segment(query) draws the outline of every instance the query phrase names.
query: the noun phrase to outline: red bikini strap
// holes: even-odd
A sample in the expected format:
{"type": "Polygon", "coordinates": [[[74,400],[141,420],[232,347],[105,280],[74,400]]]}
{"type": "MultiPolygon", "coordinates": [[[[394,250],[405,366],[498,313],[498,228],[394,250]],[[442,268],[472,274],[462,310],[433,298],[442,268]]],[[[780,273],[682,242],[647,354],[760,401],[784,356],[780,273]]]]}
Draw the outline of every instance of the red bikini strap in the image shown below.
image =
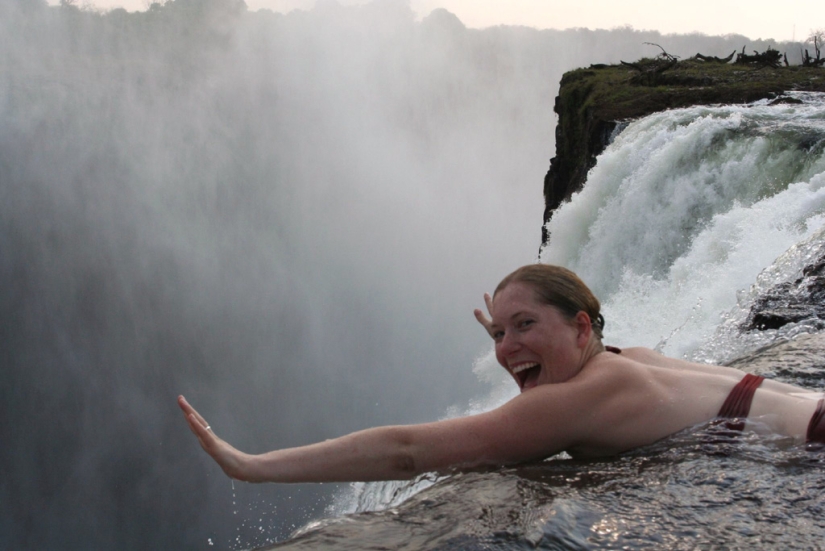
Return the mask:
{"type": "Polygon", "coordinates": [[[825,443],[825,424],[821,423],[825,414],[825,399],[820,399],[816,410],[809,423],[807,434],[807,443],[816,442],[825,443]]]}
{"type": "Polygon", "coordinates": [[[755,391],[761,384],[765,377],[749,374],[748,372],[740,382],[735,385],[726,399],[719,412],[717,417],[724,418],[747,418],[755,391]]]}

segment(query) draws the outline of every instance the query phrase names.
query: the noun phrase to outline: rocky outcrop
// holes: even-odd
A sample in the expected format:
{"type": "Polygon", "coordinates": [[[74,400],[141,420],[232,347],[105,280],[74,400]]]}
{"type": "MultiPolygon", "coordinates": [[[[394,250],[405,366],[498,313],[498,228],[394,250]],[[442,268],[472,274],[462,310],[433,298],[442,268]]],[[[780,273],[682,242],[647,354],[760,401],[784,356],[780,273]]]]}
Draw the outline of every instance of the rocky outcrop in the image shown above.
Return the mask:
{"type": "Polygon", "coordinates": [[[759,297],[754,303],[747,319],[743,325],[742,329],[747,331],[756,330],[777,329],[791,323],[799,323],[804,321],[825,323],[825,254],[804,268],[801,276],[795,280],[777,284],[759,297]]]}
{"type": "MultiPolygon", "coordinates": [[[[566,73],[562,78],[554,109],[558,116],[556,131],[556,152],[544,181],[545,208],[544,219],[545,225],[559,205],[581,189],[598,156],[610,142],[618,127],[624,122],[667,109],[700,105],[746,103],[768,98],[782,99],[783,92],[794,90],[825,92],[825,69],[812,67],[755,67],[703,61],[696,58],[675,63],[657,58],[619,65],[595,65],[566,73]]],[[[549,237],[543,229],[542,242],[546,243],[549,237]]]]}

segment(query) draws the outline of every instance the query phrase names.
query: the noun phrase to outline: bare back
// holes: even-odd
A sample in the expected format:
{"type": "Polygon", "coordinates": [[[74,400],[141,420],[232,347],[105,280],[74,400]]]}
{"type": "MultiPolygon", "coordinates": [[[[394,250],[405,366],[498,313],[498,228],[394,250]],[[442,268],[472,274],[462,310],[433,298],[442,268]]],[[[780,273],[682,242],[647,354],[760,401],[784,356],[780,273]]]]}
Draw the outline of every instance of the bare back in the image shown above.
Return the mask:
{"type": "MultiPolygon", "coordinates": [[[[647,348],[628,348],[617,354],[607,352],[594,356],[572,383],[602,388],[604,392],[595,391],[602,396],[589,411],[592,420],[588,437],[569,451],[575,455],[602,455],[648,444],[684,429],[712,420],[733,388],[743,377],[743,372],[736,369],[669,358],[647,348]]],[[[765,380],[755,393],[748,419],[748,429],[790,436],[798,443],[804,442],[807,426],[822,394],[775,381],[765,380]]]]}

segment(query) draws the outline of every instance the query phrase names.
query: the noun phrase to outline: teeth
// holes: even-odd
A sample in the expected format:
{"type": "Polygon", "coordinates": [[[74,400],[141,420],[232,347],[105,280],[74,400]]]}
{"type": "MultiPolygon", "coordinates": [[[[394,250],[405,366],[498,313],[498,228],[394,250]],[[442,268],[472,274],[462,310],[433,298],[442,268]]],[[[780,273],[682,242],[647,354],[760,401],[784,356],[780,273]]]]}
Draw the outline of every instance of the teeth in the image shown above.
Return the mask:
{"type": "Polygon", "coordinates": [[[536,367],[540,364],[536,363],[525,363],[512,368],[512,372],[513,374],[517,374],[527,369],[534,368],[532,367],[536,367]]]}

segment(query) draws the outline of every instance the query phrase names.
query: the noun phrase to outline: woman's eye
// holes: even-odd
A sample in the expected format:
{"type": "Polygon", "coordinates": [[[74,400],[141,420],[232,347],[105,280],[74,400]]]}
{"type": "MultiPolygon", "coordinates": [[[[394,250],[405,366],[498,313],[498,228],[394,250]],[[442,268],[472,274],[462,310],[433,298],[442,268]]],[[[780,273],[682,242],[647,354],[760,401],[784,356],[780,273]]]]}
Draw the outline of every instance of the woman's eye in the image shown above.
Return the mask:
{"type": "Polygon", "coordinates": [[[520,322],[519,322],[518,326],[521,330],[528,327],[534,323],[534,320],[530,319],[526,320],[524,320],[520,322]]]}
{"type": "Polygon", "coordinates": [[[495,340],[500,340],[503,338],[504,334],[504,332],[502,331],[494,331],[492,334],[492,338],[495,340]]]}

